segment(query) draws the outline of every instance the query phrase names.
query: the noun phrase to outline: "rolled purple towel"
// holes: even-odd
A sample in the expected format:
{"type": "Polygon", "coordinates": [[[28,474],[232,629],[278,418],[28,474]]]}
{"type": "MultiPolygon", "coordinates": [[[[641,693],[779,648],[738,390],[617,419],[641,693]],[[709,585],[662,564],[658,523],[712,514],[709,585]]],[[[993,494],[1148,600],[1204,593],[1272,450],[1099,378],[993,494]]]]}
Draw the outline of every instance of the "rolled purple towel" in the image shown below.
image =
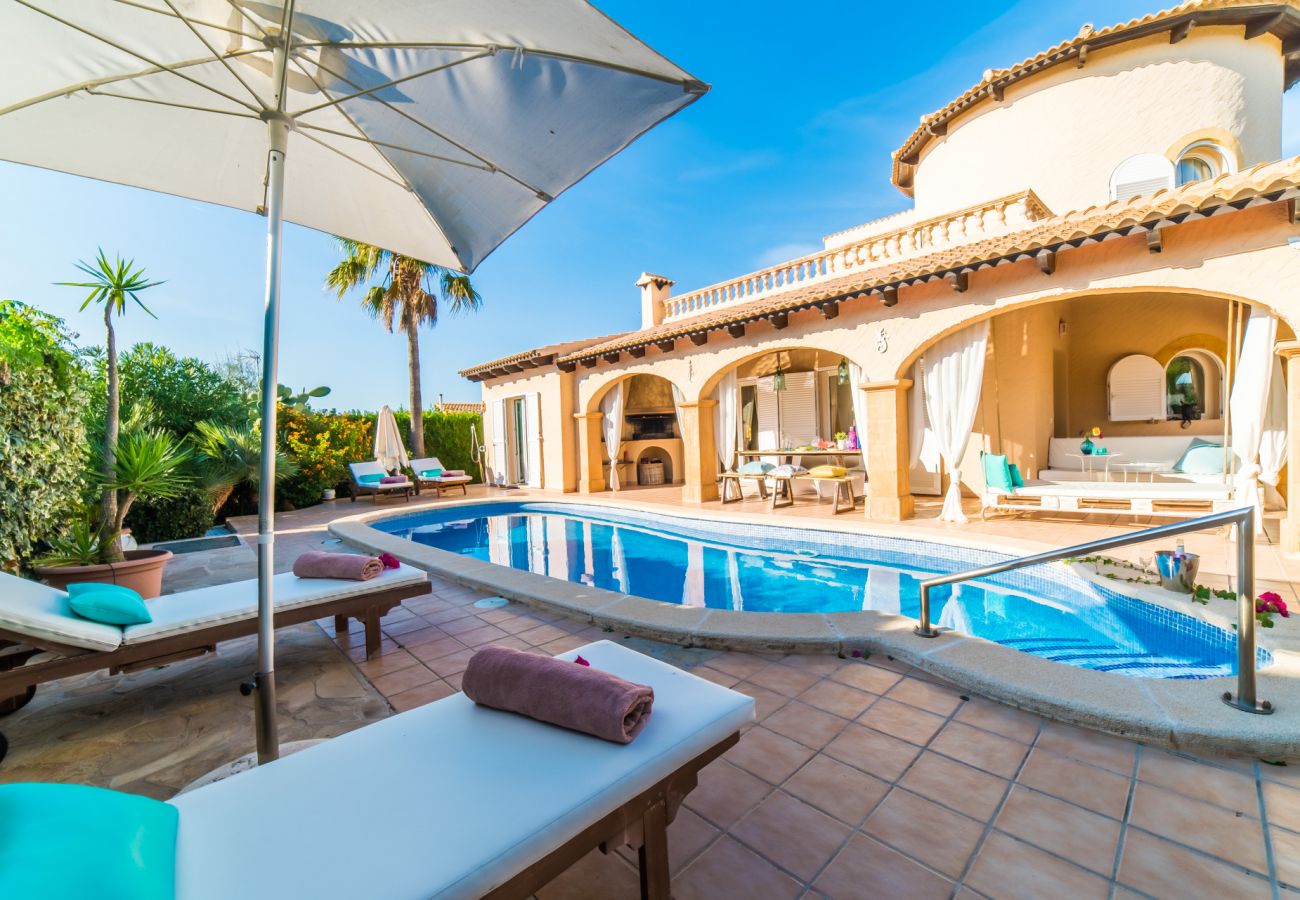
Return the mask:
{"type": "Polygon", "coordinates": [[[381,478],[379,483],[385,485],[407,483],[407,477],[400,475],[389,475],[381,478]]]}
{"type": "Polygon", "coordinates": [[[329,578],[355,580],[368,580],[376,577],[383,573],[384,565],[378,558],[346,553],[333,553],[322,551],[309,551],[300,555],[294,562],[293,573],[300,578],[329,578]]]}
{"type": "Polygon", "coordinates": [[[453,469],[451,470],[445,470],[442,472],[440,477],[447,478],[465,477],[465,471],[453,469]]]}
{"type": "Polygon", "coordinates": [[[614,675],[572,662],[503,647],[488,646],[474,653],[463,676],[462,691],[477,704],[515,713],[618,743],[630,743],[645,726],[650,716],[654,697],[653,688],[626,681],[614,675]]]}

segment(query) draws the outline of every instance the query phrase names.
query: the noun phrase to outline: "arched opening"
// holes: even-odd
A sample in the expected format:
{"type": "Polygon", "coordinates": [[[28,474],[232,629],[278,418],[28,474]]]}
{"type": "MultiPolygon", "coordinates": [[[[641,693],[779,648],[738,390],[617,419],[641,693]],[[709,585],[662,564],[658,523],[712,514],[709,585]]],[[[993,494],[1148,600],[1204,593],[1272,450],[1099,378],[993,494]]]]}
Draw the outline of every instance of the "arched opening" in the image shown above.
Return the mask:
{"type": "Polygon", "coordinates": [[[1202,140],[1188,145],[1178,156],[1176,164],[1176,186],[1208,180],[1235,171],[1233,156],[1214,141],[1202,140]]]}
{"type": "Polygon", "coordinates": [[[660,376],[641,373],[618,379],[592,398],[591,408],[608,416],[617,415],[618,422],[604,422],[600,437],[604,485],[623,489],[680,484],[684,470],[682,433],[677,408],[681,396],[672,382],[660,376]],[[611,477],[611,470],[616,470],[616,478],[611,477]]]}
{"type": "Polygon", "coordinates": [[[1164,368],[1167,418],[1188,423],[1204,418],[1214,420],[1221,419],[1223,404],[1223,365],[1220,357],[1209,351],[1201,349],[1188,349],[1173,357],[1164,368]]]}

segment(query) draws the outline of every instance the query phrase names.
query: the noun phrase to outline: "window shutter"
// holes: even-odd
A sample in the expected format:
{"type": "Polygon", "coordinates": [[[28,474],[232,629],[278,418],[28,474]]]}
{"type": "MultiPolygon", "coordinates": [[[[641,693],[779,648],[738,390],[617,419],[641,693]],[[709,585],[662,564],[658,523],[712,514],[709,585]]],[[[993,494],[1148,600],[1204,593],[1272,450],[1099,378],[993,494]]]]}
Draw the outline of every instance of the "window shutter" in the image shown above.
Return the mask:
{"type": "Polygon", "coordinates": [[[1159,154],[1148,153],[1134,156],[1125,160],[1117,166],[1112,175],[1110,185],[1110,195],[1112,200],[1124,200],[1175,187],[1175,171],[1173,163],[1159,154]]]}
{"type": "Polygon", "coordinates": [[[780,412],[780,428],[783,440],[791,446],[801,446],[809,444],[818,439],[818,418],[817,413],[816,374],[812,372],[786,373],[786,390],[779,394],[780,412]]]}
{"type": "Polygon", "coordinates": [[[506,480],[507,467],[505,401],[501,399],[491,400],[492,454],[492,470],[489,474],[489,482],[495,484],[504,484],[506,480]]]}
{"type": "Polygon", "coordinates": [[[774,381],[772,377],[759,378],[756,385],[757,405],[757,448],[761,450],[779,449],[777,393],[774,388],[774,381]]]}
{"type": "Polygon", "coordinates": [[[540,393],[533,392],[524,397],[527,462],[526,481],[529,487],[542,488],[542,471],[540,393]]]}
{"type": "Polygon", "coordinates": [[[1166,415],[1165,382],[1164,370],[1155,359],[1142,355],[1130,355],[1119,360],[1110,369],[1107,380],[1108,400],[1108,417],[1110,421],[1146,421],[1154,419],[1164,419],[1166,415]]]}

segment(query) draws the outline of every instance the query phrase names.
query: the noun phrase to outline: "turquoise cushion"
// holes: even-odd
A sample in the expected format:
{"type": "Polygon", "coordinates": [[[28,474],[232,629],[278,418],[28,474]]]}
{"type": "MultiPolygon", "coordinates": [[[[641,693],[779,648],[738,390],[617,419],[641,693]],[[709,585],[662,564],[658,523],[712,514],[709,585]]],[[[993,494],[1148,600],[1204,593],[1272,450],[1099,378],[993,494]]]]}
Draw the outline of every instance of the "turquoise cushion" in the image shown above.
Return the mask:
{"type": "Polygon", "coordinates": [[[1014,488],[1020,488],[1025,486],[1025,482],[1017,465],[1009,464],[1009,471],[1011,483],[1014,488]]]}
{"type": "Polygon", "coordinates": [[[177,808],[153,799],[104,789],[70,784],[18,783],[0,786],[0,895],[15,898],[94,898],[101,900],[163,900],[175,897],[175,862],[178,815],[177,808]]]}
{"type": "Polygon", "coordinates": [[[988,487],[1009,492],[1013,490],[1014,486],[1006,455],[1001,454],[983,453],[982,460],[985,482],[988,487]]]}
{"type": "Polygon", "coordinates": [[[421,478],[437,478],[441,476],[444,470],[440,468],[431,469],[422,471],[419,474],[421,478]]]}
{"type": "Polygon", "coordinates": [[[1224,470],[1225,455],[1223,445],[1199,438],[1194,438],[1174,466],[1174,470],[1178,473],[1200,475],[1215,475],[1222,474],[1224,470]]]}
{"type": "Polygon", "coordinates": [[[765,475],[776,467],[771,463],[760,460],[754,460],[744,464],[739,468],[738,473],[744,475],[765,475]]]}
{"type": "Polygon", "coordinates": [[[384,475],[380,474],[369,474],[365,475],[357,476],[358,483],[363,484],[376,484],[380,483],[384,475]]]}
{"type": "Polygon", "coordinates": [[[120,585],[96,583],[74,583],[68,585],[69,604],[74,613],[84,618],[105,624],[122,626],[150,623],[152,617],[141,595],[132,589],[120,585]]]}

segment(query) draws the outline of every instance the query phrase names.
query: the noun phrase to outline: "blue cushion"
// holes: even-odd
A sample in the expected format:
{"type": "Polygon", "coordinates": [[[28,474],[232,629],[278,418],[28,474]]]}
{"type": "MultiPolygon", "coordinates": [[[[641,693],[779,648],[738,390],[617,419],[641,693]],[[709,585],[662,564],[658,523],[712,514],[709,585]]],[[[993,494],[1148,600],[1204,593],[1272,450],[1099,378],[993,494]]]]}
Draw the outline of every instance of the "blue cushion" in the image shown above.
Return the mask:
{"type": "Polygon", "coordinates": [[[357,476],[358,483],[363,484],[379,484],[384,476],[383,474],[368,474],[357,476]]]}
{"type": "Polygon", "coordinates": [[[1197,475],[1218,475],[1224,472],[1225,453],[1222,444],[1209,441],[1199,438],[1194,438],[1174,466],[1175,472],[1197,475]]]}
{"type": "Polygon", "coordinates": [[[178,811],[168,804],[144,797],[98,788],[67,784],[17,783],[0,787],[0,894],[15,898],[102,898],[106,900],[169,900],[175,896],[175,863],[178,811]]]}
{"type": "Polygon", "coordinates": [[[441,468],[435,468],[422,471],[419,474],[421,478],[437,478],[441,476],[444,470],[441,468]]]}
{"type": "Polygon", "coordinates": [[[762,460],[754,460],[743,464],[739,469],[738,473],[744,475],[765,475],[776,467],[773,464],[762,460]]]}
{"type": "Polygon", "coordinates": [[[1014,488],[1020,488],[1026,486],[1023,477],[1017,465],[1009,464],[1009,471],[1011,483],[1014,488]]]}
{"type": "Polygon", "coordinates": [[[989,488],[1011,492],[1014,486],[1006,455],[1002,454],[983,453],[982,460],[985,482],[989,488]]]}
{"type": "Polygon", "coordinates": [[[105,624],[122,626],[150,623],[152,617],[140,593],[121,585],[97,583],[74,583],[68,585],[69,604],[74,613],[89,620],[105,624]]]}

